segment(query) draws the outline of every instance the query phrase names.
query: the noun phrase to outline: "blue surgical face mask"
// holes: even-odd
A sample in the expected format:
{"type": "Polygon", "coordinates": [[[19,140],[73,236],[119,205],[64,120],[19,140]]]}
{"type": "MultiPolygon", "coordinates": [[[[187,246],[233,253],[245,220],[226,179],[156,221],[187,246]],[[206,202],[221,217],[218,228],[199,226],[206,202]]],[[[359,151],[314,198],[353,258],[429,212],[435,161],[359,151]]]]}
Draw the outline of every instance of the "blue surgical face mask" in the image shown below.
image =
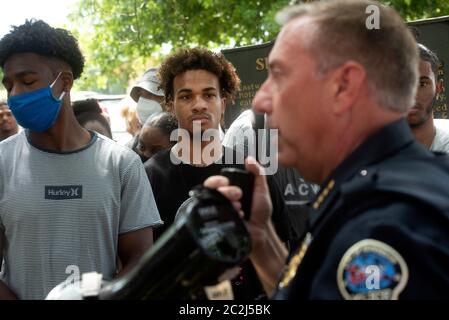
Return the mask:
{"type": "Polygon", "coordinates": [[[61,74],[61,71],[50,86],[33,91],[9,97],[8,102],[9,107],[17,121],[21,126],[32,131],[43,132],[49,129],[55,123],[60,111],[62,104],[62,99],[66,93],[64,91],[58,99],[54,97],[51,89],[61,74]]]}

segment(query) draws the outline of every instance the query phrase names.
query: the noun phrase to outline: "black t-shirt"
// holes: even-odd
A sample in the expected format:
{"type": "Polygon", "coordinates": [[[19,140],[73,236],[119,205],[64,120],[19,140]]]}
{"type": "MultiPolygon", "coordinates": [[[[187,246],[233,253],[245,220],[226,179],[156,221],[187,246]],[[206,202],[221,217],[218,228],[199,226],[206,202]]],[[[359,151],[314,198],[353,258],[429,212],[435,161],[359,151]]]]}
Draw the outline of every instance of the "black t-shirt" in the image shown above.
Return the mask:
{"type": "MultiPolygon", "coordinates": [[[[219,175],[222,168],[229,167],[233,167],[244,169],[244,165],[234,164],[224,164],[224,159],[219,163],[214,163],[208,166],[202,167],[198,167],[182,163],[177,165],[172,163],[170,156],[170,150],[164,150],[159,152],[144,164],[146,172],[150,181],[155,199],[161,218],[165,224],[153,231],[155,242],[174,221],[178,209],[189,197],[188,193],[195,186],[201,184],[209,177],[215,175],[219,175]]],[[[279,189],[272,177],[268,176],[268,181],[273,207],[273,213],[272,220],[276,230],[281,239],[287,243],[291,240],[292,236],[291,226],[288,218],[289,214],[279,189]]],[[[234,280],[234,294],[237,299],[242,298],[253,299],[259,296],[263,291],[253,267],[248,261],[243,267],[243,278],[253,280],[244,280],[245,284],[250,283],[254,285],[244,285],[236,290],[236,283],[234,280]]],[[[235,160],[235,152],[228,149],[222,153],[233,152],[235,160]]]]}
{"type": "Polygon", "coordinates": [[[319,190],[319,186],[308,182],[303,179],[294,168],[286,168],[279,164],[278,169],[273,178],[281,191],[290,215],[289,217],[293,232],[292,236],[296,239],[301,239],[307,228],[307,223],[310,211],[310,205],[316,197],[319,190]]]}
{"type": "MultiPolygon", "coordinates": [[[[164,225],[154,231],[154,239],[156,240],[174,221],[178,209],[189,197],[188,192],[195,186],[203,183],[209,177],[215,175],[219,175],[222,168],[229,167],[234,167],[244,169],[244,166],[239,164],[224,164],[224,160],[220,163],[214,163],[208,166],[202,167],[198,167],[182,163],[176,165],[171,162],[170,157],[170,150],[164,150],[159,152],[144,164],[153,192],[161,218],[164,222],[164,225]]],[[[281,239],[285,242],[291,240],[291,229],[288,217],[288,210],[284,203],[279,187],[274,182],[271,176],[267,176],[271,198],[273,205],[273,215],[272,219],[277,232],[281,239]]]]}

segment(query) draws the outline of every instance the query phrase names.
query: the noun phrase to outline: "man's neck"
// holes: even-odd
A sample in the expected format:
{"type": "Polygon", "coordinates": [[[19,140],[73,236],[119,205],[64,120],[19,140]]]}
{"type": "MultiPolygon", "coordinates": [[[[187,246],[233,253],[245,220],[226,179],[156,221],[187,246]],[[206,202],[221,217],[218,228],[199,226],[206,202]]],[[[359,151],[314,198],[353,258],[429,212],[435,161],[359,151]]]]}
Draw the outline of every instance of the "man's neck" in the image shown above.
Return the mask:
{"type": "Polygon", "coordinates": [[[9,137],[17,133],[19,131],[8,131],[6,132],[0,132],[0,141],[4,140],[9,137]]]}
{"type": "Polygon", "coordinates": [[[73,111],[69,110],[70,106],[66,107],[62,106],[60,113],[56,122],[50,129],[44,132],[38,132],[30,131],[29,137],[32,144],[42,149],[60,152],[70,152],[81,148],[89,143],[91,139],[91,135],[87,130],[80,126],[73,113],[73,111]]]}
{"type": "Polygon", "coordinates": [[[190,138],[189,144],[183,143],[177,143],[172,149],[176,157],[177,157],[185,163],[196,166],[207,166],[215,162],[222,157],[222,146],[219,137],[212,139],[209,141],[204,141],[196,139],[190,138]]]}
{"type": "Polygon", "coordinates": [[[310,181],[321,185],[339,165],[372,135],[388,125],[404,117],[402,114],[390,111],[375,104],[361,104],[366,108],[357,108],[342,126],[340,126],[337,132],[328,132],[329,139],[334,139],[334,143],[327,143],[329,149],[325,149],[325,154],[320,157],[328,160],[322,162],[324,164],[316,174],[316,177],[309,178],[310,181]]]}
{"type": "Polygon", "coordinates": [[[430,149],[431,146],[434,140],[436,132],[436,129],[434,125],[433,117],[429,117],[429,119],[421,125],[417,127],[411,127],[412,132],[417,140],[427,148],[430,149]]]}

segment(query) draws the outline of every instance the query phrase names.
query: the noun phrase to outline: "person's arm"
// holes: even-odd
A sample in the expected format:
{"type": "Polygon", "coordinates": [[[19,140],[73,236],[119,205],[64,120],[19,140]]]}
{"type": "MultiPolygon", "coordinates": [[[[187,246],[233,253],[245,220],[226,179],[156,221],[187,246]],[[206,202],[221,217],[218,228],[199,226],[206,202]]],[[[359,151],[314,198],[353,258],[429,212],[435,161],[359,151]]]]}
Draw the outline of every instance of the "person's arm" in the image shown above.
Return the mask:
{"type": "Polygon", "coordinates": [[[153,242],[153,234],[152,227],[147,227],[138,230],[129,232],[119,235],[118,242],[118,254],[122,267],[120,271],[117,275],[117,277],[122,276],[132,269],[138,262],[144,253],[152,246],[153,242]]]}
{"type": "MultiPolygon", "coordinates": [[[[1,280],[0,281],[0,300],[14,300],[18,299],[17,295],[1,280]]],[[[0,272],[1,270],[3,259],[3,232],[1,228],[0,229],[0,272]]]]}
{"type": "Polygon", "coordinates": [[[118,239],[118,256],[122,266],[117,276],[123,275],[136,265],[142,256],[153,244],[153,227],[161,223],[161,221],[150,184],[145,173],[144,167],[137,156],[133,155],[133,160],[127,169],[123,179],[121,205],[119,234],[118,239]]]}
{"type": "Polygon", "coordinates": [[[291,245],[291,241],[295,238],[293,237],[294,231],[291,223],[289,210],[286,204],[281,190],[278,185],[273,176],[267,176],[267,182],[273,206],[273,211],[271,218],[276,233],[282,241],[289,251],[291,245]]]}
{"type": "Polygon", "coordinates": [[[268,296],[273,294],[279,280],[279,276],[284,268],[288,253],[284,244],[277,234],[272,223],[270,221],[265,230],[265,234],[263,242],[255,249],[250,254],[250,259],[268,296]]]}
{"type": "MultiPolygon", "coordinates": [[[[246,161],[246,169],[255,175],[255,181],[251,214],[251,219],[246,223],[252,240],[252,250],[250,254],[250,258],[268,295],[272,294],[276,286],[279,276],[283,269],[288,253],[280,238],[276,233],[271,221],[272,209],[272,205],[266,179],[261,173],[263,168],[255,162],[254,158],[248,157],[246,161]]],[[[204,186],[218,190],[229,199],[238,211],[241,206],[239,201],[242,194],[240,188],[233,186],[229,186],[229,182],[227,178],[219,176],[214,176],[209,178],[204,182],[204,186]]]]}
{"type": "Polygon", "coordinates": [[[0,300],[18,300],[18,298],[16,294],[2,281],[0,279],[0,300]]]}

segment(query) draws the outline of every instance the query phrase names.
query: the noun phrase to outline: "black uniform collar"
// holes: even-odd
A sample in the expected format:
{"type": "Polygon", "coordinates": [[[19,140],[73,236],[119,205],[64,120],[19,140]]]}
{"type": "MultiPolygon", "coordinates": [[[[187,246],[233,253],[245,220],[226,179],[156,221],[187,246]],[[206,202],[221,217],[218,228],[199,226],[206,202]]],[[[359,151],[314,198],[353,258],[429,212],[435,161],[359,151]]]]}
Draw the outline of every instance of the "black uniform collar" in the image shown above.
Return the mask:
{"type": "Polygon", "coordinates": [[[392,154],[403,148],[414,140],[412,133],[406,120],[402,118],[384,127],[369,137],[338,166],[332,173],[328,180],[333,179],[337,182],[345,180],[360,169],[365,166],[376,163],[388,157],[392,154]]]}
{"type": "Polygon", "coordinates": [[[321,190],[316,199],[310,219],[310,224],[314,225],[319,218],[336,195],[337,186],[351,178],[356,174],[361,172],[366,167],[389,157],[414,141],[414,137],[405,119],[403,118],[385,126],[369,137],[346,158],[332,173],[321,186],[321,190]]]}

